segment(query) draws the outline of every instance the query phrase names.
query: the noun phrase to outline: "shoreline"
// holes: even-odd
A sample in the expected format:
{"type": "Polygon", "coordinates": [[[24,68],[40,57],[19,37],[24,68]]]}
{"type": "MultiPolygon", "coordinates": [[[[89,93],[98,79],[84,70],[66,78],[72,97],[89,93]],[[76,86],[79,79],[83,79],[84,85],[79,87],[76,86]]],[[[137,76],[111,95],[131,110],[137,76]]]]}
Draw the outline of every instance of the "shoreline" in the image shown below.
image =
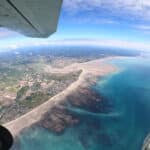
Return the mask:
{"type": "Polygon", "coordinates": [[[61,69],[55,69],[51,70],[51,72],[58,73],[66,73],[74,71],[82,70],[82,71],[77,80],[71,84],[65,89],[64,90],[48,100],[48,101],[38,106],[29,112],[22,116],[12,121],[5,124],[4,125],[12,134],[13,136],[17,136],[23,129],[29,127],[33,124],[34,124],[40,120],[44,114],[52,108],[56,106],[66,98],[68,94],[76,90],[79,86],[85,87],[92,83],[96,81],[97,77],[104,76],[110,73],[114,72],[118,70],[117,67],[107,63],[106,61],[113,59],[115,59],[118,57],[107,57],[109,58],[104,58],[91,61],[83,63],[76,63],[61,69]],[[86,81],[89,80],[90,78],[90,81],[86,81]]]}

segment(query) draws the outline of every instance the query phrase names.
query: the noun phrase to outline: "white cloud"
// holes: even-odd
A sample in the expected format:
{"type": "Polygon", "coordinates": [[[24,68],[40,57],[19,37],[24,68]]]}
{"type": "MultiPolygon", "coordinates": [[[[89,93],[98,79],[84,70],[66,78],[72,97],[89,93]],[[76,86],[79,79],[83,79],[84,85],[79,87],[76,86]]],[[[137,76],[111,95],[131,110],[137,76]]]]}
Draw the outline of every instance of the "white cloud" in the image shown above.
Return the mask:
{"type": "Polygon", "coordinates": [[[67,16],[70,16],[69,20],[70,19],[71,19],[75,21],[75,23],[81,23],[100,24],[118,24],[122,25],[122,24],[132,29],[133,30],[139,31],[145,34],[150,34],[150,0],[64,0],[64,2],[63,9],[67,16]]]}
{"type": "MultiPolygon", "coordinates": [[[[64,9],[70,13],[68,14],[75,14],[79,12],[86,11],[99,10],[100,13],[101,11],[101,10],[106,13],[112,15],[114,16],[112,17],[122,17],[123,20],[125,17],[132,20],[133,19],[145,20],[150,21],[150,0],[64,0],[64,9]]],[[[102,15],[100,14],[95,14],[98,15],[102,15]]]]}
{"type": "Polygon", "coordinates": [[[133,26],[136,28],[142,30],[149,30],[150,32],[150,25],[135,25],[137,26],[133,26]]]}
{"type": "Polygon", "coordinates": [[[81,39],[75,40],[77,39],[73,40],[74,39],[70,40],[53,40],[49,41],[49,44],[54,45],[62,45],[60,46],[65,45],[67,46],[74,45],[96,46],[112,47],[116,47],[126,49],[135,49],[143,51],[143,50],[150,51],[150,45],[149,43],[139,42],[124,41],[122,40],[106,40],[100,39],[94,40],[88,39],[90,40],[86,39],[81,39]]]}
{"type": "Polygon", "coordinates": [[[150,25],[144,24],[141,24],[137,25],[133,25],[133,28],[136,29],[136,30],[146,34],[146,35],[150,35],[150,25]]]}
{"type": "Polygon", "coordinates": [[[47,46],[72,46],[76,45],[83,46],[98,46],[109,47],[113,47],[125,49],[132,49],[143,50],[150,51],[150,43],[139,42],[135,42],[119,40],[115,40],[99,39],[73,39],[55,40],[49,39],[45,40],[33,39],[25,39],[27,40],[22,40],[17,43],[14,41],[7,42],[7,45],[6,43],[0,44],[0,51],[5,50],[14,50],[20,48],[30,47],[47,46]]]}
{"type": "Polygon", "coordinates": [[[64,7],[68,10],[74,11],[85,10],[92,10],[93,8],[101,5],[101,1],[99,0],[85,0],[87,1],[83,0],[64,0],[64,7]]]}
{"type": "Polygon", "coordinates": [[[19,35],[19,34],[13,31],[9,30],[5,28],[2,28],[1,26],[0,31],[0,37],[1,39],[11,37],[12,36],[13,37],[17,35],[19,35]]]}

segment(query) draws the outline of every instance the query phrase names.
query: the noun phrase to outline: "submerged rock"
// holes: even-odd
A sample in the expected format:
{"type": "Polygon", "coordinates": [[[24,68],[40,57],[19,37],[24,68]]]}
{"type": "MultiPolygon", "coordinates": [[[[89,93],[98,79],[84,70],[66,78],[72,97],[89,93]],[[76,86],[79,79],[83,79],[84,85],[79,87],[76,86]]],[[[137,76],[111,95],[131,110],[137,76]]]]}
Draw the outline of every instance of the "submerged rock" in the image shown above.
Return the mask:
{"type": "Polygon", "coordinates": [[[58,133],[62,133],[65,129],[66,127],[75,125],[75,124],[79,123],[79,121],[77,117],[69,113],[70,112],[65,109],[66,108],[60,107],[55,107],[53,108],[48,112],[44,115],[38,124],[39,125],[42,127],[47,129],[53,132],[58,133]]]}
{"type": "Polygon", "coordinates": [[[89,112],[98,113],[108,113],[112,107],[108,102],[107,100],[106,100],[99,94],[94,90],[88,87],[87,88],[79,87],[77,90],[71,93],[62,101],[56,106],[55,106],[52,108],[47,112],[44,115],[38,123],[35,124],[38,125],[52,132],[57,133],[63,133],[64,130],[68,127],[70,127],[79,123],[82,119],[80,115],[72,110],[73,107],[74,109],[78,108],[89,111],[89,112]]]}
{"type": "Polygon", "coordinates": [[[103,97],[97,92],[93,89],[89,87],[85,88],[86,87],[82,87],[78,89],[77,88],[76,92],[73,93],[67,96],[67,100],[70,102],[73,107],[76,107],[87,110],[88,111],[95,113],[103,113],[110,112],[112,107],[111,105],[108,101],[108,100],[103,97]]]}

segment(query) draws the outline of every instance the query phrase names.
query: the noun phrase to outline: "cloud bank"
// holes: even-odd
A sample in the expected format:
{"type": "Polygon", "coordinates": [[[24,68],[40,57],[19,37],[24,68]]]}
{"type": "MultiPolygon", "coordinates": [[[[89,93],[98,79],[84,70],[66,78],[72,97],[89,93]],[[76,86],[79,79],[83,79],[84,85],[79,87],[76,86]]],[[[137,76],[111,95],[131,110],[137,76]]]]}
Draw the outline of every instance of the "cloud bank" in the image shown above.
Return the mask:
{"type": "Polygon", "coordinates": [[[127,41],[119,40],[115,40],[101,39],[97,39],[93,40],[89,39],[74,39],[70,40],[56,40],[50,41],[46,44],[54,45],[58,45],[69,46],[74,45],[87,46],[91,46],[108,47],[126,49],[133,49],[143,51],[150,51],[150,43],[136,42],[127,41]]]}
{"type": "MultiPolygon", "coordinates": [[[[69,16],[76,16],[77,21],[79,16],[80,19],[80,17],[84,20],[83,18],[93,18],[93,22],[94,21],[99,19],[99,22],[105,18],[105,22],[108,23],[112,22],[125,23],[135,25],[140,24],[138,25],[146,26],[150,25],[150,1],[148,0],[64,0],[64,3],[63,8],[65,13],[69,16]]],[[[139,28],[139,30],[143,30],[143,28],[139,28]]]]}
{"type": "Polygon", "coordinates": [[[71,39],[53,40],[49,39],[45,40],[41,39],[42,40],[36,39],[27,39],[25,40],[21,40],[18,42],[7,42],[7,46],[6,44],[2,45],[1,43],[0,47],[0,51],[3,50],[14,50],[22,48],[32,47],[47,46],[89,46],[106,47],[118,48],[125,49],[133,49],[143,51],[150,51],[150,45],[149,43],[137,42],[126,41],[118,40],[99,39],[92,40],[90,39],[71,39]]]}

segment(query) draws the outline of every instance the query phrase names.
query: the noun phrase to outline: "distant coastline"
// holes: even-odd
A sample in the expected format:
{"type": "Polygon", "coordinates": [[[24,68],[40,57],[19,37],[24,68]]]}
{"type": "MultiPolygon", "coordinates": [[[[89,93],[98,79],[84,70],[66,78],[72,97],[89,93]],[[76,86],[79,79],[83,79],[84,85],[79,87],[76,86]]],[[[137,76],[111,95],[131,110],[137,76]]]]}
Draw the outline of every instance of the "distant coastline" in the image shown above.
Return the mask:
{"type": "MultiPolygon", "coordinates": [[[[95,83],[98,77],[104,76],[110,73],[117,71],[118,69],[114,66],[110,64],[107,64],[107,60],[108,61],[112,59],[116,59],[118,57],[106,57],[108,58],[104,58],[91,61],[83,63],[75,63],[62,69],[53,69],[55,68],[49,70],[52,73],[58,73],[60,72],[65,74],[70,72],[82,70],[82,71],[77,81],[74,82],[68,87],[63,91],[51,98],[46,102],[42,104],[26,114],[12,121],[5,124],[3,125],[6,127],[10,130],[14,137],[15,136],[16,136],[24,129],[31,126],[42,119],[43,116],[50,110],[61,103],[67,97],[69,93],[71,93],[75,91],[80,87],[85,88],[83,87],[87,87],[92,84],[95,83]]],[[[49,69],[47,67],[46,70],[48,70],[49,69]]]]}

